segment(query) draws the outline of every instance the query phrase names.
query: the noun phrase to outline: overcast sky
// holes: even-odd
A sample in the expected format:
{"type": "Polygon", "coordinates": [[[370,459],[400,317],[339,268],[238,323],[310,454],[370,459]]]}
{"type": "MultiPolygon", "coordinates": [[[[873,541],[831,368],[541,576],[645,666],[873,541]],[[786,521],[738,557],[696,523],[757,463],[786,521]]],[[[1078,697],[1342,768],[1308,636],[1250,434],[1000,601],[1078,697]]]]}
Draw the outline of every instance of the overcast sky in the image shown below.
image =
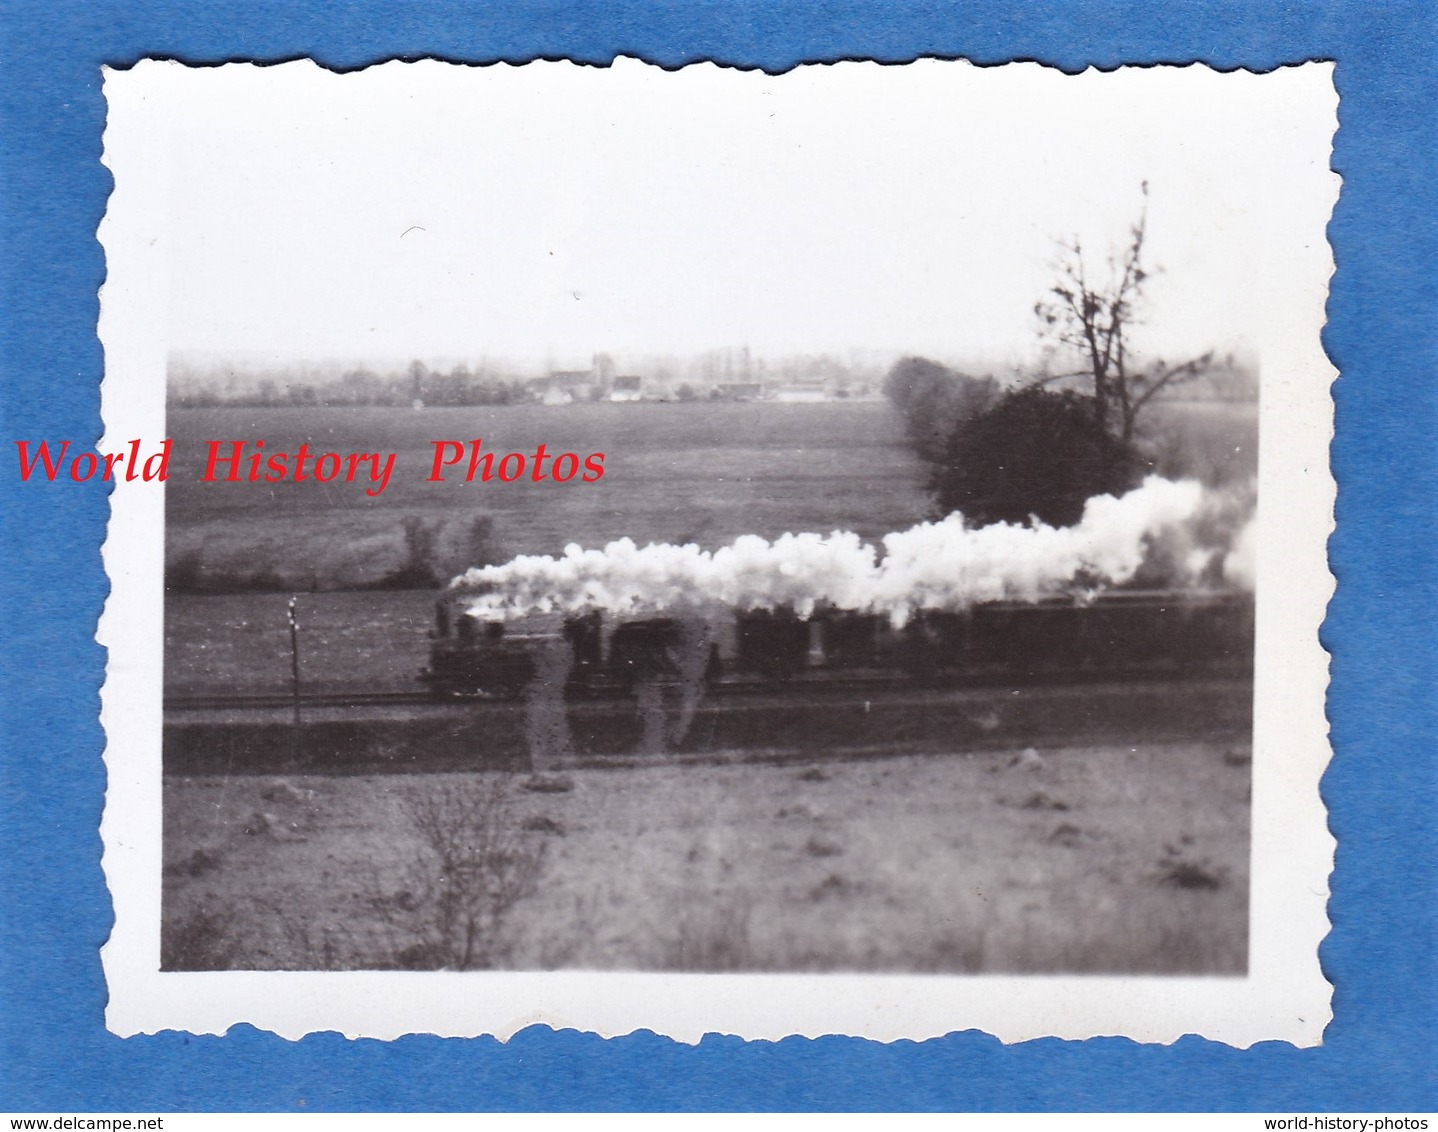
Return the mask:
{"type": "Polygon", "coordinates": [[[1294,185],[1322,185],[1336,103],[1326,65],[1259,76],[1167,68],[1066,76],[1031,64],[987,69],[933,61],[898,68],[856,63],[806,68],[777,77],[700,65],[672,74],[624,59],[607,69],[548,63],[480,68],[396,63],[340,77],[306,63],[195,69],[152,63],[108,80],[146,84],[135,125],[168,133],[169,349],[180,354],[289,360],[501,357],[579,365],[597,350],[623,355],[747,346],[757,354],[868,349],[955,358],[1024,358],[1035,350],[1034,303],[1054,278],[1055,238],[1080,236],[1096,256],[1118,249],[1141,206],[1140,182],[1149,183],[1149,263],[1164,270],[1153,282],[1143,346],[1170,354],[1254,346],[1261,335],[1269,261],[1316,230],[1310,210],[1293,205],[1294,185]]]}

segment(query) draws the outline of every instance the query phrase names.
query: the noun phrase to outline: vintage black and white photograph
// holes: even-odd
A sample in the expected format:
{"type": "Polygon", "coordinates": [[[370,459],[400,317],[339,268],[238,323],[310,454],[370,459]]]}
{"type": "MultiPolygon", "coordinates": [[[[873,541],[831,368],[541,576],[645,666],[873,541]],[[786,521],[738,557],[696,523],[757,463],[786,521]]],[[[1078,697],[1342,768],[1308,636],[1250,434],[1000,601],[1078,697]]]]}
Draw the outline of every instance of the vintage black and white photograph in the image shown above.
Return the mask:
{"type": "Polygon", "coordinates": [[[1112,1033],[1166,1039],[1194,1030],[1237,1042],[1320,1032],[1328,995],[1315,961],[1330,847],[1315,786],[1326,757],[1321,649],[1330,371],[1320,347],[1336,98],[1325,66],[1254,75],[1183,67],[1069,75],[1035,65],[842,64],[775,75],[702,66],[668,72],[624,59],[610,67],[393,64],[342,76],[306,63],[204,70],[154,62],[107,75],[115,194],[105,226],[106,451],[123,451],[107,562],[124,563],[109,617],[107,865],[119,917],[106,968],[133,1030],[161,1025],[156,994],[116,988],[118,954],[133,954],[150,988],[180,975],[193,1008],[290,1031],[499,1033],[506,1017],[653,1028],[698,985],[755,1001],[752,1025],[720,1011],[695,1031],[931,1033],[977,1025],[1021,1035],[1112,1033]],[[848,985],[883,987],[886,1021],[772,1022],[791,990],[817,1019],[848,985]],[[625,1021],[591,1022],[611,986],[625,1021]],[[406,983],[323,981],[340,974],[405,975],[406,983]],[[405,1021],[352,1022],[377,1003],[405,1021]],[[1275,1002],[1318,1003],[1296,1024],[1275,1002]]]}

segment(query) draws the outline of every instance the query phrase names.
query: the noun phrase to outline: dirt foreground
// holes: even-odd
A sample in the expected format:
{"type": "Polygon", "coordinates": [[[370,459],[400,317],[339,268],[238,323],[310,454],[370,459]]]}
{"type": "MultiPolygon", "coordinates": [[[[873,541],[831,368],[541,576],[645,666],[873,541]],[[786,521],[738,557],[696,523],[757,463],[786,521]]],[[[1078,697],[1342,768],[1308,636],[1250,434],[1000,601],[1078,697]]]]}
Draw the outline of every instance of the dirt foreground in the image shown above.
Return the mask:
{"type": "Polygon", "coordinates": [[[1249,752],[1245,745],[1183,743],[880,757],[807,763],[709,762],[569,770],[536,778],[522,773],[314,776],[174,776],[165,781],[163,966],[167,969],[601,968],[658,970],[1243,973],[1247,959],[1249,752]]]}

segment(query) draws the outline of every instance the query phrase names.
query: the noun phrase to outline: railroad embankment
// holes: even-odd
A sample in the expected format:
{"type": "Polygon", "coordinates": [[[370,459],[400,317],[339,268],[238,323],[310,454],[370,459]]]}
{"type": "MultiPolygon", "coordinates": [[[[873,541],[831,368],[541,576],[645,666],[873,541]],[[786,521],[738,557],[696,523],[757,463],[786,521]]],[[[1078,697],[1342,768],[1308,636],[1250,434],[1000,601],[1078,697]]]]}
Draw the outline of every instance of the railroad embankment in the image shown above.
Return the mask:
{"type": "Polygon", "coordinates": [[[1237,679],[959,690],[797,691],[685,704],[675,692],[566,704],[502,701],[346,711],[330,708],[304,716],[297,730],[288,711],[168,712],[164,729],[164,767],[167,774],[373,773],[542,768],[560,765],[631,765],[660,759],[783,761],[793,759],[1021,748],[1028,746],[1248,740],[1251,734],[1252,684],[1237,679]]]}

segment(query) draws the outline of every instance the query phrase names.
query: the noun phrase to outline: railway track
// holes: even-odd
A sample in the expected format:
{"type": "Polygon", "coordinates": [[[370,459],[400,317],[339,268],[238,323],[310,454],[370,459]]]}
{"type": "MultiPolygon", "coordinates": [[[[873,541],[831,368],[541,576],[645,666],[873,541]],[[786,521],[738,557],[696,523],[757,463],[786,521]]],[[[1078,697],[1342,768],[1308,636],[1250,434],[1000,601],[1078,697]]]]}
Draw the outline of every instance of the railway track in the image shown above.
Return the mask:
{"type": "MultiPolygon", "coordinates": [[[[902,673],[852,673],[839,678],[797,677],[779,682],[763,679],[728,679],[704,685],[702,699],[809,699],[850,698],[896,691],[930,694],[936,692],[991,691],[999,687],[1037,689],[1122,684],[1146,685],[1221,682],[1244,674],[1196,674],[1150,670],[1120,673],[1047,672],[1026,674],[1017,680],[1013,673],[970,674],[962,681],[947,679],[920,681],[902,673]]],[[[301,693],[297,700],[301,709],[352,709],[356,711],[406,707],[443,707],[521,704],[524,696],[461,694],[438,696],[427,690],[375,692],[345,691],[301,693]]],[[[294,707],[295,697],[288,693],[188,694],[166,696],[162,705],[167,713],[249,710],[289,711],[294,707]]],[[[567,689],[566,700],[573,704],[632,700],[632,691],[616,684],[567,689]]]]}
{"type": "MultiPolygon", "coordinates": [[[[234,709],[289,709],[295,702],[294,695],[278,693],[259,694],[189,695],[167,695],[162,703],[166,711],[200,711],[234,709]]],[[[401,692],[344,692],[302,693],[299,698],[300,708],[364,708],[417,705],[441,702],[425,691],[401,692]]]]}
{"type": "MultiPolygon", "coordinates": [[[[298,697],[300,708],[347,708],[362,709],[426,705],[433,706],[480,704],[521,703],[524,696],[473,694],[436,695],[428,690],[382,692],[325,692],[303,693],[298,697]]],[[[880,675],[839,681],[797,679],[780,683],[764,680],[731,680],[705,685],[704,697],[752,696],[759,694],[782,695],[800,691],[852,692],[910,686],[913,682],[896,675],[880,675]]],[[[287,710],[295,704],[295,696],[287,693],[262,693],[258,694],[166,695],[163,706],[166,711],[208,711],[232,709],[287,710]]],[[[599,702],[631,697],[631,691],[617,684],[569,690],[565,697],[571,702],[599,702]]]]}

